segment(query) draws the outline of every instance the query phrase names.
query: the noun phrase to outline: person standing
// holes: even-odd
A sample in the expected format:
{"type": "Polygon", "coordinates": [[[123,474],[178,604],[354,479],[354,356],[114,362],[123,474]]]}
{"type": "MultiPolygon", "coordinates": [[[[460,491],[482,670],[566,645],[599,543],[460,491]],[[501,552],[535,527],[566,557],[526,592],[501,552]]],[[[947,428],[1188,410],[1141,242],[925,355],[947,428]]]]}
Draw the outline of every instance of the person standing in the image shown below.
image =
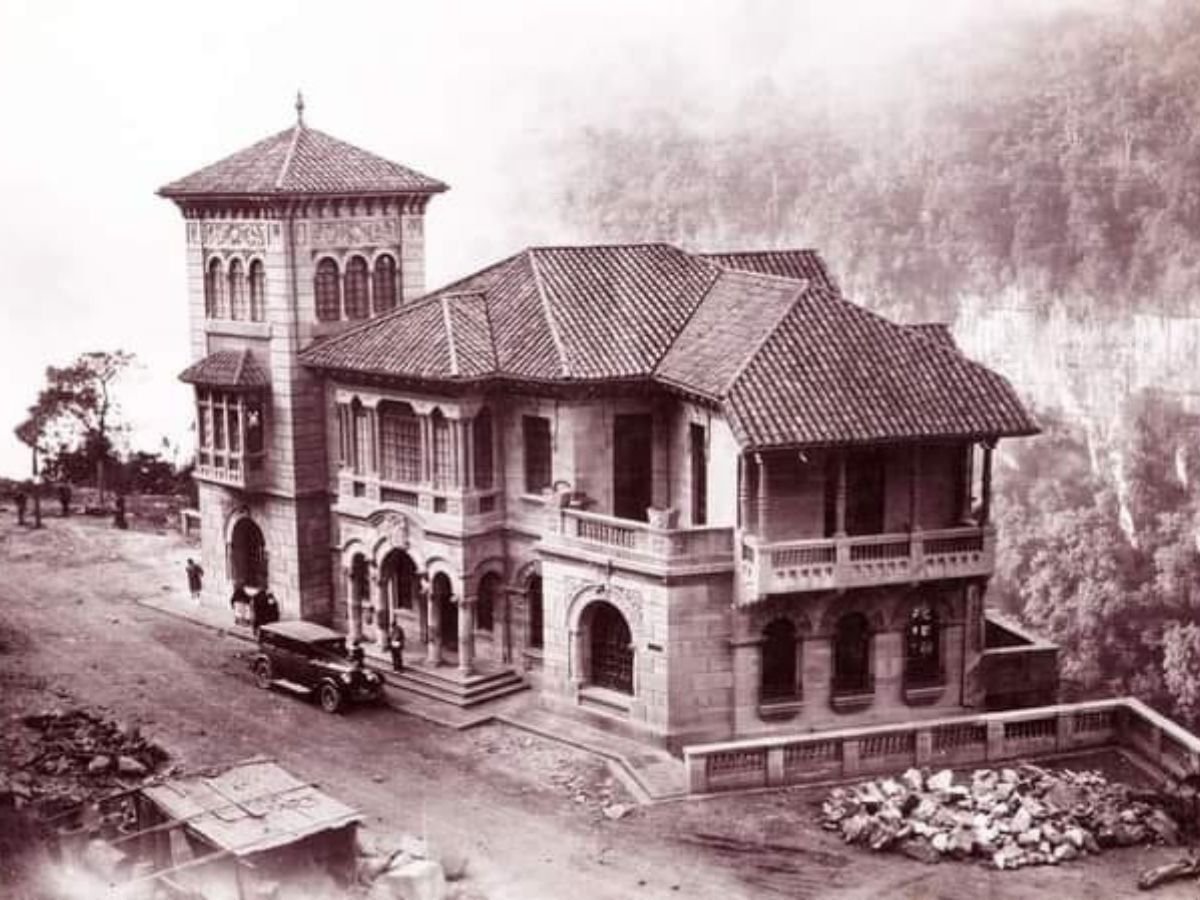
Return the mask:
{"type": "Polygon", "coordinates": [[[202,581],[204,573],[203,568],[192,559],[188,558],[185,567],[189,589],[192,599],[195,603],[199,604],[202,588],[202,581]]]}
{"type": "Polygon", "coordinates": [[[235,586],[230,602],[234,613],[234,617],[235,625],[244,625],[248,623],[250,614],[250,598],[243,584],[239,582],[235,586]]]}
{"type": "Polygon", "coordinates": [[[262,614],[258,625],[268,624],[279,621],[280,617],[279,605],[272,591],[268,588],[263,591],[262,614]]]}
{"type": "Polygon", "coordinates": [[[393,667],[394,671],[399,672],[403,671],[404,666],[403,653],[406,638],[405,633],[398,620],[394,619],[388,634],[393,667]]]}
{"type": "Polygon", "coordinates": [[[15,500],[17,512],[17,525],[25,525],[25,515],[27,503],[27,496],[23,489],[18,489],[15,496],[15,500]]]}
{"type": "Polygon", "coordinates": [[[61,517],[68,517],[70,514],[70,505],[72,493],[69,485],[65,483],[59,485],[58,490],[58,498],[60,503],[61,517]]]}

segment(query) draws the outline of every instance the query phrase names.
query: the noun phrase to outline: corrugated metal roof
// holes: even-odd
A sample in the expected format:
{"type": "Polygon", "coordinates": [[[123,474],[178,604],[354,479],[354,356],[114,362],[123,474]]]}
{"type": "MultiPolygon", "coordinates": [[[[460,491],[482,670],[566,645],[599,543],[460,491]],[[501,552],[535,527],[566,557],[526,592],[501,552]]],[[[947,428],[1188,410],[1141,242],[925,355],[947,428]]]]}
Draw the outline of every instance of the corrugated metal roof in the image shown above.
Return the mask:
{"type": "Polygon", "coordinates": [[[308,784],[302,782],[271,760],[255,759],[231,767],[217,774],[178,778],[142,788],[141,793],[170,818],[182,821],[186,828],[214,847],[241,857],[281,847],[309,836],[362,821],[362,816],[353,809],[308,784]]]}

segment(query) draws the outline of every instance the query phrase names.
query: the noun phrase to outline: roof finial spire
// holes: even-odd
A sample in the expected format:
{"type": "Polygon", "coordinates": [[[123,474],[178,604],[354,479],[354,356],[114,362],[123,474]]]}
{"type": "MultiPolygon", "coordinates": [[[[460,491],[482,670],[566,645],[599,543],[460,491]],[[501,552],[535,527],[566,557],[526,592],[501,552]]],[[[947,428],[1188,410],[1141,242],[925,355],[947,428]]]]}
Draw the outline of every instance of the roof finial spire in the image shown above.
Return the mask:
{"type": "Polygon", "coordinates": [[[298,89],[296,97],[295,107],[297,115],[297,125],[303,125],[304,123],[303,116],[305,105],[302,92],[298,89]]]}

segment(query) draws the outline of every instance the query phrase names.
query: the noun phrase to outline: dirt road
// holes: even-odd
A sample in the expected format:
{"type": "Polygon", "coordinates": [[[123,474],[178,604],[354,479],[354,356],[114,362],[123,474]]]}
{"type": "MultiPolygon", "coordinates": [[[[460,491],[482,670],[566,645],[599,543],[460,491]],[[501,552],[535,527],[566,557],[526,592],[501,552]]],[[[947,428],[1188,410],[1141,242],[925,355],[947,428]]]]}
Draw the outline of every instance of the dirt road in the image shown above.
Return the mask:
{"type": "MultiPolygon", "coordinates": [[[[76,702],[106,709],[120,721],[137,724],[189,768],[265,753],[364,812],[375,830],[426,834],[433,844],[466,855],[472,888],[492,900],[574,900],[679,897],[719,900],[746,897],[920,897],[1131,896],[1137,870],[1177,856],[1176,850],[1120,853],[1073,867],[1001,873],[970,865],[933,866],[851,850],[815,825],[812,795],[786,793],[644,807],[613,822],[562,784],[567,774],[583,774],[594,789],[604,786],[607,773],[598,761],[549,741],[491,726],[466,732],[451,731],[386,709],[360,709],[335,717],[297,699],[254,689],[246,662],[248,644],[136,604],[134,598],[167,593],[187,604],[182,559],[193,551],[176,536],[115,531],[96,521],[51,519],[40,533],[14,527],[10,514],[0,518],[0,706],[6,728],[21,728],[14,714],[76,702]]],[[[1156,891],[1155,897],[1193,896],[1181,889],[1156,891]]]]}

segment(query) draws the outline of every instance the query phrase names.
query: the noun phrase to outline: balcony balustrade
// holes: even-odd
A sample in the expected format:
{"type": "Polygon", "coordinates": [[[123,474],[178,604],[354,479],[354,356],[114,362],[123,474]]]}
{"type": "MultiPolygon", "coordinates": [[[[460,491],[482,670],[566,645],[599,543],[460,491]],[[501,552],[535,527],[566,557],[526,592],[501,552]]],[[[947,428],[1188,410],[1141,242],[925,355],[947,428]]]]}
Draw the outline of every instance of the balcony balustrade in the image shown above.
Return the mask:
{"type": "Polygon", "coordinates": [[[641,569],[677,572],[688,570],[730,570],[733,566],[733,528],[726,527],[661,528],[642,522],[566,508],[548,510],[548,527],[541,542],[544,550],[598,561],[604,559],[624,562],[641,569]]]}
{"type": "Polygon", "coordinates": [[[339,474],[338,482],[339,506],[346,510],[368,515],[383,507],[398,508],[425,516],[444,517],[465,521],[470,519],[473,524],[493,524],[492,519],[499,520],[502,512],[501,492],[499,488],[467,489],[423,482],[419,483],[392,482],[367,474],[343,469],[339,474]]]}
{"type": "Polygon", "coordinates": [[[252,491],[264,488],[267,484],[266,453],[247,454],[202,448],[197,451],[195,476],[200,479],[243,490],[252,491]]]}
{"type": "Polygon", "coordinates": [[[856,536],[785,542],[761,542],[755,535],[743,534],[741,550],[742,603],[752,603],[767,595],[882,585],[941,579],[990,575],[994,567],[994,531],[989,527],[972,526],[910,533],[856,536]]]}

